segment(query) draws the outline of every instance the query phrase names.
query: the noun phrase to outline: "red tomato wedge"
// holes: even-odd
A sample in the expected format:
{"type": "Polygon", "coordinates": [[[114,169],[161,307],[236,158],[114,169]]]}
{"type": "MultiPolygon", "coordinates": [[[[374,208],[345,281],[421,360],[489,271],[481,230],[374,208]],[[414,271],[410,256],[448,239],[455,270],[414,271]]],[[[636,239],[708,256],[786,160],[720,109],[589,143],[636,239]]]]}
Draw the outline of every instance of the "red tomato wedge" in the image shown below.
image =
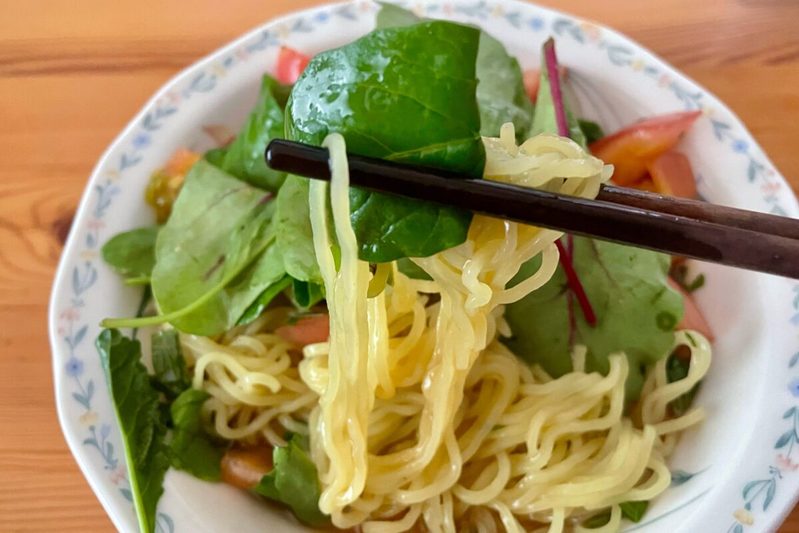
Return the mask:
{"type": "Polygon", "coordinates": [[[636,189],[654,193],[659,192],[657,187],[653,181],[650,176],[645,176],[644,179],[628,186],[636,189]]]}
{"type": "Polygon", "coordinates": [[[265,445],[256,447],[228,449],[224,454],[221,461],[221,477],[222,481],[233,486],[249,490],[258,485],[262,477],[273,469],[272,452],[271,446],[265,445]]]}
{"type": "Polygon", "coordinates": [[[684,315],[682,320],[677,326],[677,330],[688,329],[697,331],[703,335],[711,342],[714,337],[709,325],[691,296],[673,280],[669,278],[668,282],[671,287],[682,295],[684,303],[684,315]]]}
{"type": "Polygon", "coordinates": [[[285,340],[299,346],[303,346],[328,340],[329,336],[329,316],[323,313],[322,315],[312,316],[299,319],[295,324],[278,327],[276,333],[285,340]]]}
{"type": "Polygon", "coordinates": [[[528,97],[532,102],[536,101],[540,83],[540,71],[537,69],[528,69],[523,72],[523,83],[528,97]]]}
{"type": "Polygon", "coordinates": [[[278,57],[275,76],[279,82],[286,84],[291,84],[295,83],[310,61],[311,57],[286,46],[281,46],[278,57]]]}
{"type": "Polygon", "coordinates": [[[614,165],[613,181],[619,185],[630,185],[644,178],[647,171],[647,164],[674,147],[680,138],[690,127],[701,114],[701,111],[694,111],[673,113],[654,117],[631,125],[590,145],[591,152],[606,163],[614,165]]]}
{"type": "Polygon", "coordinates": [[[172,155],[164,168],[164,172],[168,175],[173,177],[180,176],[184,176],[191,168],[203,155],[192,151],[186,148],[178,148],[172,155]]]}
{"type": "Polygon", "coordinates": [[[689,159],[682,153],[671,150],[661,155],[647,165],[651,177],[657,191],[661,194],[685,198],[697,198],[696,182],[689,159]]]}
{"type": "MultiPolygon", "coordinates": [[[[539,69],[528,69],[523,72],[523,84],[525,88],[525,91],[528,97],[532,102],[536,101],[540,83],[540,78],[541,74],[539,69]]],[[[558,68],[561,80],[566,80],[568,76],[568,68],[560,64],[558,68]]]]}

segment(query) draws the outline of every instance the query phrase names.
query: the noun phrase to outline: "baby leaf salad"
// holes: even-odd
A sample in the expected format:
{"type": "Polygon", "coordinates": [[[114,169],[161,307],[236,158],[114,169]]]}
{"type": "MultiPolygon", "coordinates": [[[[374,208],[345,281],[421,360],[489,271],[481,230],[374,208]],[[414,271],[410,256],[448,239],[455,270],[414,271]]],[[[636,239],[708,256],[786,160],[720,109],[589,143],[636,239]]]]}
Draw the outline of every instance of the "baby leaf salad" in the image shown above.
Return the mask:
{"type": "MultiPolygon", "coordinates": [[[[110,239],[102,249],[104,260],[130,284],[149,286],[156,314],[126,319],[108,319],[97,341],[125,445],[131,490],[142,532],[153,531],[164,475],[170,466],[210,482],[228,478],[221,464],[229,460],[225,444],[203,423],[202,408],[209,395],[192,387],[177,333],[214,336],[257,319],[274,298],[286,298],[301,312],[323,301],[324,293],[313,249],[306,179],[274,171],[265,165],[263,154],[268,141],[281,137],[318,145],[332,131],[343,135],[351,153],[447,169],[467,178],[482,178],[485,156],[481,136],[497,136],[503,123],[512,122],[520,140],[539,133],[558,133],[558,113],[568,118],[568,135],[624,170],[625,184],[650,188],[661,182],[673,187],[693,178],[681,159],[677,181],[669,172],[675,158],[674,145],[696,116],[680,115],[655,124],[651,120],[604,139],[599,125],[579,120],[560,95],[565,70],[525,72],[499,41],[477,28],[449,22],[422,20],[396,6],[384,5],[378,16],[378,29],[351,43],[310,57],[285,48],[274,77],[265,74],[257,102],[232,142],[201,155],[183,151],[154,177],[146,198],[156,209],[159,224],[127,231],[110,239]],[[118,329],[169,324],[152,335],[152,371],[143,365],[140,341],[125,337],[118,329]]],[[[670,258],[657,253],[589,239],[564,237],[561,247],[567,260],[548,284],[505,310],[513,335],[505,341],[519,357],[558,376],[571,370],[570,350],[577,344],[586,345],[588,370],[607,372],[609,354],[623,350],[632,361],[627,402],[634,403],[640,391],[644,368],[669,354],[688,294],[669,285],[670,258]],[[577,289],[585,296],[581,304],[574,296],[577,289]]],[[[352,188],[351,217],[362,259],[375,264],[399,259],[403,269],[410,263],[404,258],[428,256],[465,241],[472,214],[461,210],[352,188]]],[[[327,523],[316,504],[321,491],[306,439],[287,434],[287,446],[265,451],[259,460],[262,478],[236,484],[291,509],[302,522],[316,526],[327,523]]],[[[669,374],[684,375],[685,362],[675,359],[669,374]]],[[[535,259],[524,267],[514,283],[537,268],[535,259]]]]}

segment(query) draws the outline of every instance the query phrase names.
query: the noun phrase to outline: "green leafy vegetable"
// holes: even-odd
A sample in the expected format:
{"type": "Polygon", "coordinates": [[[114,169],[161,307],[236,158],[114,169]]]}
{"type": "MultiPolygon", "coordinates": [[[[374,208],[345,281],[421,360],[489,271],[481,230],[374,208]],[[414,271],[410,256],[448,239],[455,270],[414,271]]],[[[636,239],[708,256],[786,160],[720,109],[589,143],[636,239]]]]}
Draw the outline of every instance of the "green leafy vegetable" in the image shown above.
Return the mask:
{"type": "Polygon", "coordinates": [[[124,279],[124,284],[128,286],[148,286],[150,283],[150,276],[138,276],[136,277],[132,277],[124,279]]]}
{"type": "Polygon", "coordinates": [[[275,222],[276,229],[277,246],[282,255],[285,270],[293,279],[318,283],[322,281],[313,246],[308,198],[309,192],[309,183],[307,179],[289,175],[277,195],[275,222]]]}
{"type": "Polygon", "coordinates": [[[422,268],[408,258],[403,258],[397,261],[397,267],[400,272],[413,279],[429,280],[433,279],[422,268]]]}
{"type": "Polygon", "coordinates": [[[151,343],[152,361],[156,380],[161,390],[170,398],[175,398],[190,386],[190,379],[181,348],[177,331],[171,330],[163,330],[153,333],[151,337],[151,343]]]}
{"type": "Polygon", "coordinates": [[[156,263],[152,275],[152,290],[162,316],[128,320],[106,320],[103,324],[118,326],[140,326],[168,321],[181,331],[201,335],[214,335],[231,328],[262,293],[284,277],[283,261],[275,245],[271,220],[275,202],[270,202],[271,195],[235,179],[203,160],[196,163],[188,175],[167,224],[161,229],[156,245],[156,263]]]}
{"type": "Polygon", "coordinates": [[[188,388],[182,392],[172,404],[170,409],[171,417],[174,426],[172,438],[170,445],[172,464],[175,468],[186,471],[198,478],[209,481],[218,481],[221,477],[221,461],[224,451],[222,447],[216,445],[203,430],[200,415],[202,406],[209,397],[208,393],[202,390],[188,388]]]}
{"type": "MultiPolygon", "coordinates": [[[[498,136],[501,126],[507,122],[514,122],[517,139],[525,139],[531,125],[533,110],[533,106],[526,93],[522,78],[522,72],[517,60],[509,54],[500,42],[485,32],[481,32],[480,40],[476,62],[476,76],[478,80],[476,95],[481,121],[480,134],[486,136],[498,136]]],[[[423,20],[411,12],[395,5],[386,3],[382,4],[377,16],[376,28],[401,27],[419,23],[423,20]]]]}
{"type": "Polygon", "coordinates": [[[155,262],[155,244],[159,229],[157,226],[139,228],[118,234],[105,243],[100,252],[105,262],[121,275],[132,278],[137,277],[149,278],[155,262]]]}
{"type": "MultiPolygon", "coordinates": [[[[555,107],[550,86],[547,68],[542,66],[540,76],[541,76],[532,125],[529,134],[532,136],[544,133],[548,133],[557,134],[558,132],[555,107]]],[[[564,106],[569,128],[570,138],[585,148],[587,146],[586,137],[581,129],[577,120],[571,111],[564,97],[564,106]]],[[[542,59],[542,65],[546,64],[542,59]]]]}
{"type": "Polygon", "coordinates": [[[274,298],[291,285],[292,277],[285,275],[279,280],[264,290],[258,298],[252,303],[238,320],[237,325],[244,325],[249,323],[259,317],[274,298]]]}
{"type": "Polygon", "coordinates": [[[217,167],[222,168],[227,151],[227,147],[218,147],[208,150],[203,156],[206,161],[217,167]]]}
{"type": "Polygon", "coordinates": [[[508,53],[499,41],[483,31],[481,35],[476,67],[477,75],[479,82],[476,93],[481,119],[481,134],[485,136],[498,136],[502,125],[507,122],[514,122],[517,140],[521,141],[527,139],[533,116],[533,106],[524,88],[521,69],[516,59],[508,53]]]}
{"type": "Polygon", "coordinates": [[[649,501],[630,501],[621,503],[620,505],[623,517],[626,518],[635,523],[640,522],[645,514],[649,504],[649,501]]]}
{"type": "MultiPolygon", "coordinates": [[[[552,279],[540,289],[506,308],[506,317],[514,335],[504,342],[519,356],[530,362],[539,364],[552,375],[560,376],[572,370],[570,354],[573,346],[578,343],[588,347],[587,365],[589,369],[606,373],[609,367],[608,355],[624,350],[630,362],[630,373],[627,383],[627,400],[633,400],[638,396],[643,380],[642,365],[648,365],[667,355],[672,346],[675,327],[683,315],[682,297],[667,285],[667,275],[669,264],[668,256],[650,251],[574,236],[573,265],[593,305],[598,321],[596,327],[589,327],[573,299],[568,298],[567,282],[561,266],[552,279]],[[570,305],[574,328],[570,318],[570,305]]],[[[513,283],[530,276],[538,267],[540,258],[524,265],[513,283]]]]}
{"type": "Polygon", "coordinates": [[[229,328],[236,324],[246,324],[258,317],[271,300],[285,288],[285,270],[280,252],[273,240],[260,257],[241,275],[234,279],[225,291],[229,296],[229,328]]]}
{"type": "MultiPolygon", "coordinates": [[[[481,178],[485,155],[480,136],[480,118],[475,99],[475,65],[480,34],[476,29],[437,20],[406,27],[377,30],[346,46],[319,54],[310,63],[292,91],[286,110],[288,138],[319,145],[329,132],[340,132],[347,141],[349,151],[358,154],[449,169],[474,178],[481,178]]],[[[353,189],[351,193],[352,222],[360,247],[360,258],[380,263],[408,256],[426,256],[461,243],[466,237],[471,215],[455,209],[353,189]]],[[[287,272],[297,279],[308,280],[294,274],[287,261],[287,272]]],[[[280,225],[277,233],[282,237],[289,230],[280,225]]],[[[298,236],[310,233],[308,229],[298,232],[298,236]]],[[[279,220],[283,220],[283,210],[279,209],[279,220]]],[[[303,248],[313,250],[309,243],[303,248]]]]}
{"type": "Polygon", "coordinates": [[[269,474],[265,475],[253,490],[257,493],[267,498],[287,505],[300,520],[311,526],[321,526],[329,522],[327,517],[320,512],[318,502],[321,491],[316,468],[308,454],[308,445],[302,437],[296,434],[289,439],[286,447],[276,447],[273,451],[273,458],[274,468],[269,474]]]}
{"type": "Polygon", "coordinates": [[[684,287],[687,292],[691,293],[703,287],[705,283],[705,278],[704,274],[700,274],[694,278],[691,282],[684,287]]]}
{"type": "MultiPolygon", "coordinates": [[[[643,517],[648,507],[649,501],[632,501],[620,503],[620,506],[623,517],[637,524],[643,517]]],[[[610,510],[605,510],[588,518],[582,522],[581,526],[590,529],[599,528],[606,525],[610,519],[610,510]]]]}
{"type": "Polygon", "coordinates": [[[682,262],[672,267],[670,274],[671,278],[685,291],[690,294],[704,286],[705,282],[705,276],[701,273],[697,275],[692,279],[689,279],[689,273],[688,266],[682,262]]]}
{"type": "Polygon", "coordinates": [[[582,528],[591,529],[599,528],[605,526],[609,522],[611,515],[610,510],[604,510],[585,519],[581,524],[582,528]]]}
{"type": "Polygon", "coordinates": [[[303,310],[311,307],[324,299],[324,286],[319,284],[294,280],[293,279],[291,295],[291,298],[296,307],[303,310]]]}
{"type": "MultiPolygon", "coordinates": [[[[152,292],[151,288],[148,283],[144,288],[142,292],[136,312],[135,317],[138,318],[142,317],[149,306],[152,300],[152,292]]],[[[134,341],[137,339],[138,329],[134,327],[131,333],[131,337],[134,341]]]]}
{"type": "Polygon", "coordinates": [[[158,393],[151,387],[148,373],[141,361],[141,350],[139,342],[125,337],[115,330],[104,330],[98,337],[96,344],[106,375],[111,396],[122,436],[132,497],[139,523],[140,531],[147,533],[154,531],[157,504],[163,491],[162,483],[170,462],[167,448],[164,442],[166,430],[160,418],[158,393]]]}
{"type": "MultiPolygon", "coordinates": [[[[667,376],[669,383],[675,382],[683,379],[688,376],[690,365],[690,359],[678,357],[676,354],[672,354],[667,362],[666,369],[667,376]]],[[[698,383],[688,391],[671,402],[669,406],[675,416],[681,416],[689,410],[699,389],[700,383],[698,383]]]]}
{"type": "Polygon", "coordinates": [[[590,144],[604,137],[605,135],[603,130],[599,124],[592,121],[582,119],[578,119],[578,125],[586,140],[586,144],[590,144]]]}
{"type": "Polygon", "coordinates": [[[351,189],[350,196],[352,214],[351,219],[359,246],[359,258],[371,262],[385,262],[404,257],[425,257],[460,244],[466,239],[471,219],[471,213],[449,207],[408,200],[359,189],[351,189]]]}
{"type": "MultiPolygon", "coordinates": [[[[285,173],[273,170],[266,165],[264,157],[265,148],[270,140],[283,137],[285,124],[283,108],[285,105],[289,89],[268,75],[264,75],[257,104],[233,142],[225,149],[224,154],[213,154],[212,159],[216,160],[221,169],[257,187],[275,192],[279,189],[286,177],[285,173]]],[[[207,153],[205,159],[210,160],[207,153]]]]}

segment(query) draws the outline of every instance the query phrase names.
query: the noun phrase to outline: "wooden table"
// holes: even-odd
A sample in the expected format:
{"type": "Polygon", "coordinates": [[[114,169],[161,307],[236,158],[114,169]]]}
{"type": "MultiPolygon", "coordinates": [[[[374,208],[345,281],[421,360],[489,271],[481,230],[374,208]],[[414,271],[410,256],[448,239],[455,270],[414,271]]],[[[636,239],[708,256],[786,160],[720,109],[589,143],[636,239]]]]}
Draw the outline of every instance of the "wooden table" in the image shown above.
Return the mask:
{"type": "MultiPolygon", "coordinates": [[[[0,299],[0,531],[108,531],[113,527],[68,452],[56,419],[45,317],[53,274],[75,207],[91,170],[103,150],[157,88],[184,67],[262,21],[289,10],[314,5],[318,0],[190,0],[165,2],[154,0],[26,0],[0,0],[0,299]]],[[[540,0],[545,3],[612,26],[644,44],[718,95],[738,113],[794,188],[799,188],[799,40],[796,30],[799,3],[792,0],[659,0],[657,4],[636,0],[540,0]]],[[[799,509],[792,514],[782,531],[799,531],[799,509]]]]}

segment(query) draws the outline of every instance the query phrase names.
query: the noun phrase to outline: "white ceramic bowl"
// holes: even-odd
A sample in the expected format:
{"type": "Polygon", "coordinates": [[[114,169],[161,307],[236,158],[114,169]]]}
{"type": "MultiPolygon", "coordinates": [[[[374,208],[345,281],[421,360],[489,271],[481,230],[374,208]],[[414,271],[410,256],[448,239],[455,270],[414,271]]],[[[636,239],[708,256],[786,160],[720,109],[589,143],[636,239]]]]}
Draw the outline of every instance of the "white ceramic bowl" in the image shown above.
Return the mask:
{"type": "MultiPolygon", "coordinates": [[[[235,131],[255,101],[261,75],[273,67],[280,43],[311,54],[349,41],[373,29],[376,3],[358,2],[319,7],[267,23],[183,71],[160,90],[113,143],[98,164],[86,188],[55,280],[49,317],[58,410],[63,431],[76,460],[116,526],[124,532],[136,531],[121,443],[98,356],[93,345],[102,317],[132,315],[140,298],[140,290],[124,286],[97,256],[100,245],[117,232],[152,222],[150,210],[144,206],[143,191],[149,175],[179,146],[203,151],[215,145],[203,126],[226,125],[235,131]]],[[[708,421],[685,436],[671,462],[675,484],[651,506],[643,522],[625,529],[652,532],[722,532],[767,531],[775,529],[796,502],[799,484],[799,283],[716,266],[699,265],[709,281],[697,298],[717,335],[713,366],[697,400],[708,410],[708,421]]],[[[699,191],[709,201],[797,217],[799,209],[789,187],[735,115],[712,95],[637,44],[607,28],[548,9],[513,0],[436,0],[416,6],[419,14],[477,24],[501,39],[526,67],[537,66],[540,44],[551,34],[557,38],[559,59],[570,68],[570,80],[583,114],[600,122],[608,132],[637,118],[670,111],[700,108],[705,113],[680,146],[690,156],[699,179],[699,191]]],[[[302,530],[288,516],[233,488],[201,482],[177,472],[170,472],[159,508],[158,527],[160,532],[289,531],[302,530]]]]}

